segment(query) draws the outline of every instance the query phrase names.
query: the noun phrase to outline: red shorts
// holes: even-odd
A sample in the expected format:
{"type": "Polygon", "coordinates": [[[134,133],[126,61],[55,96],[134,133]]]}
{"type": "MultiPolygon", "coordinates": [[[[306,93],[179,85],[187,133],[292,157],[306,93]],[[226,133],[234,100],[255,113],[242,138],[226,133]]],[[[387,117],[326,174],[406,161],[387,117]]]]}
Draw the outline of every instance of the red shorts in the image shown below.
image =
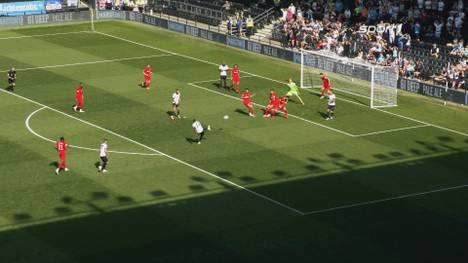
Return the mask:
{"type": "Polygon", "coordinates": [[[65,161],[66,157],[66,155],[63,151],[63,153],[59,152],[59,157],[61,161],[65,161]]]}
{"type": "Polygon", "coordinates": [[[285,109],[285,105],[276,105],[275,108],[277,110],[284,110],[285,109]]]}
{"type": "Polygon", "coordinates": [[[77,106],[81,108],[83,104],[83,99],[81,98],[76,98],[77,106]]]}
{"type": "Polygon", "coordinates": [[[238,77],[233,77],[232,80],[234,82],[240,82],[240,78],[238,77]]]}
{"type": "Polygon", "coordinates": [[[250,101],[243,101],[243,104],[247,107],[251,107],[252,106],[252,102],[250,101]]]}

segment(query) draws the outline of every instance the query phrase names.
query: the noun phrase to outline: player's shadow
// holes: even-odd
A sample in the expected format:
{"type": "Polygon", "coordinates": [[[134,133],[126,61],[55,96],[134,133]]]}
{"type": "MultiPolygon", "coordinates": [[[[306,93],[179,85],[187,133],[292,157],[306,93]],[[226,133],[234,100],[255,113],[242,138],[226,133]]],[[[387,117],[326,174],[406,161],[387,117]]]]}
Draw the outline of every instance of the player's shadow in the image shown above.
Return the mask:
{"type": "Polygon", "coordinates": [[[166,111],[166,114],[170,117],[174,115],[174,112],[172,111],[166,111]]]}
{"type": "Polygon", "coordinates": [[[243,115],[248,115],[248,112],[247,112],[243,110],[238,108],[238,109],[235,110],[235,112],[243,115]]]}
{"type": "Polygon", "coordinates": [[[212,87],[213,86],[219,89],[220,87],[221,89],[221,84],[218,82],[214,82],[216,83],[212,83],[212,87]]]}
{"type": "Polygon", "coordinates": [[[14,90],[14,88],[10,87],[6,87],[5,89],[6,91],[13,92],[14,90]]]}
{"type": "Polygon", "coordinates": [[[54,167],[57,168],[58,166],[58,162],[56,161],[52,161],[54,162],[49,163],[49,165],[54,167]]]}
{"type": "Polygon", "coordinates": [[[199,142],[198,141],[198,140],[188,137],[185,138],[187,142],[191,144],[199,142]]]}
{"type": "Polygon", "coordinates": [[[94,166],[98,169],[99,169],[100,163],[99,161],[98,161],[94,163],[94,166]]]}
{"type": "Polygon", "coordinates": [[[323,118],[326,119],[328,117],[327,113],[319,111],[316,112],[323,118]]]}

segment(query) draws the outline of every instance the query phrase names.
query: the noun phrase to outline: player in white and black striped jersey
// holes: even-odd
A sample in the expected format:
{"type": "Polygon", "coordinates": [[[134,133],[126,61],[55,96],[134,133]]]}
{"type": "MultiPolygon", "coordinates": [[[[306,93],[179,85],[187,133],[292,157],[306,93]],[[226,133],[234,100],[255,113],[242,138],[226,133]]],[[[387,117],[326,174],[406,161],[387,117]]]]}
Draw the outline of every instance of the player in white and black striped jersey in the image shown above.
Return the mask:
{"type": "Polygon", "coordinates": [[[328,98],[327,108],[326,113],[327,111],[327,116],[326,120],[330,120],[334,118],[334,113],[336,106],[336,98],[335,94],[331,91],[329,91],[328,98]]]}
{"type": "Polygon", "coordinates": [[[98,168],[98,172],[103,172],[103,173],[107,172],[106,167],[107,167],[108,159],[108,148],[107,139],[104,139],[100,146],[99,153],[101,162],[98,168]]]}
{"type": "Polygon", "coordinates": [[[179,106],[180,106],[181,97],[181,93],[180,93],[179,89],[176,89],[174,93],[172,95],[172,112],[171,119],[175,119],[175,117],[179,118],[179,119],[181,118],[179,106]]]}

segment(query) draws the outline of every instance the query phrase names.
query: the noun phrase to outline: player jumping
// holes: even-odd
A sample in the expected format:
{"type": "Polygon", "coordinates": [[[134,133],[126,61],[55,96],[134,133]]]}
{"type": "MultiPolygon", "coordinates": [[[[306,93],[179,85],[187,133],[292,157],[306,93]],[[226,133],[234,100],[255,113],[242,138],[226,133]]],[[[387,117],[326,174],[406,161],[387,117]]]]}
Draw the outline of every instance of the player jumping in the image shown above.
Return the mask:
{"type": "Polygon", "coordinates": [[[8,85],[9,83],[7,90],[11,91],[13,92],[16,85],[16,71],[14,67],[13,67],[8,71],[7,75],[8,79],[8,85]]]}
{"type": "Polygon", "coordinates": [[[289,100],[292,95],[293,97],[293,95],[297,97],[302,105],[305,105],[303,101],[299,95],[299,87],[295,84],[291,78],[290,79],[289,77],[287,87],[288,85],[289,90],[286,95],[286,96],[288,99],[289,100]]]}
{"type": "Polygon", "coordinates": [[[174,121],[175,117],[176,117],[180,119],[181,117],[179,108],[181,96],[179,89],[176,89],[174,93],[172,95],[172,112],[171,119],[173,119],[174,121]]]}
{"type": "Polygon", "coordinates": [[[66,151],[68,147],[68,144],[65,142],[64,137],[61,137],[59,141],[56,142],[55,147],[57,149],[59,156],[60,161],[56,170],[55,171],[56,175],[58,175],[63,167],[65,171],[69,171],[66,164],[66,151]]]}
{"type": "Polygon", "coordinates": [[[243,103],[248,109],[248,115],[251,117],[255,117],[254,113],[253,104],[251,100],[251,98],[255,96],[255,94],[250,95],[248,88],[247,90],[246,88],[241,97],[243,101],[243,103]]]}
{"type": "Polygon", "coordinates": [[[150,65],[149,64],[144,68],[143,72],[144,78],[144,82],[141,83],[140,86],[147,89],[148,91],[150,88],[152,77],[152,69],[150,65]]]}
{"type": "Polygon", "coordinates": [[[330,120],[334,118],[334,113],[336,106],[336,97],[334,93],[330,91],[328,97],[328,104],[326,112],[327,112],[327,116],[326,120],[330,120]]]}
{"type": "Polygon", "coordinates": [[[231,87],[231,91],[232,89],[235,84],[235,89],[236,93],[239,93],[240,75],[240,71],[237,64],[236,63],[233,67],[233,69],[231,71],[231,83],[232,81],[231,87]]]}
{"type": "Polygon", "coordinates": [[[324,98],[324,94],[325,90],[327,91],[327,95],[330,96],[331,92],[331,84],[330,80],[326,74],[324,73],[320,73],[320,77],[322,81],[322,84],[321,95],[320,99],[322,99],[324,98]]]}
{"type": "Polygon", "coordinates": [[[77,87],[75,93],[75,97],[76,103],[73,107],[73,110],[76,112],[84,112],[83,107],[83,87],[81,82],[80,82],[77,87]]]}

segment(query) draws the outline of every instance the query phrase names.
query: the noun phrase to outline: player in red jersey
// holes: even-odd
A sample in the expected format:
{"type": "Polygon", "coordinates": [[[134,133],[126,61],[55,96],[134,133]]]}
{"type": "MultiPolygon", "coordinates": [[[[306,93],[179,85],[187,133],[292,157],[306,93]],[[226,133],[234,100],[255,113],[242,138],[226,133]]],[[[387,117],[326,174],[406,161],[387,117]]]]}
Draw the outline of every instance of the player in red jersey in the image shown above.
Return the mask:
{"type": "Polygon", "coordinates": [[[232,89],[235,84],[235,89],[237,93],[239,93],[240,75],[240,71],[237,64],[236,63],[233,67],[233,69],[231,71],[231,83],[232,81],[231,87],[231,91],[232,89]]]}
{"type": "Polygon", "coordinates": [[[322,84],[321,95],[320,99],[323,99],[324,97],[324,93],[326,89],[327,91],[327,95],[330,95],[331,89],[331,83],[328,77],[325,73],[320,73],[320,77],[322,80],[322,84]]]}
{"type": "Polygon", "coordinates": [[[247,88],[243,93],[241,97],[243,101],[243,104],[248,108],[249,116],[254,117],[255,117],[253,108],[253,104],[251,100],[251,98],[255,96],[255,94],[250,95],[249,91],[247,88]]]}
{"type": "Polygon", "coordinates": [[[80,82],[77,87],[75,91],[75,97],[76,103],[73,107],[73,110],[77,112],[84,112],[83,107],[83,86],[81,82],[80,82]]]}
{"type": "Polygon", "coordinates": [[[278,111],[282,111],[284,114],[284,116],[287,120],[288,116],[288,111],[286,107],[285,107],[288,101],[286,97],[283,96],[278,99],[278,103],[275,106],[275,110],[274,108],[275,115],[276,115],[278,111]]]}
{"type": "Polygon", "coordinates": [[[278,99],[275,91],[273,89],[270,91],[269,102],[265,108],[264,117],[270,117],[275,114],[274,110],[276,105],[277,105],[278,101],[278,99]]]}
{"type": "Polygon", "coordinates": [[[65,141],[63,137],[61,137],[59,141],[56,142],[55,147],[57,150],[59,155],[60,161],[56,170],[55,171],[56,175],[57,173],[57,176],[63,167],[65,171],[69,171],[66,164],[66,151],[68,147],[68,145],[65,141]]]}
{"type": "Polygon", "coordinates": [[[144,68],[143,73],[145,79],[144,82],[141,83],[140,86],[146,88],[148,91],[149,89],[151,84],[152,76],[152,69],[150,65],[148,65],[144,68]]]}

